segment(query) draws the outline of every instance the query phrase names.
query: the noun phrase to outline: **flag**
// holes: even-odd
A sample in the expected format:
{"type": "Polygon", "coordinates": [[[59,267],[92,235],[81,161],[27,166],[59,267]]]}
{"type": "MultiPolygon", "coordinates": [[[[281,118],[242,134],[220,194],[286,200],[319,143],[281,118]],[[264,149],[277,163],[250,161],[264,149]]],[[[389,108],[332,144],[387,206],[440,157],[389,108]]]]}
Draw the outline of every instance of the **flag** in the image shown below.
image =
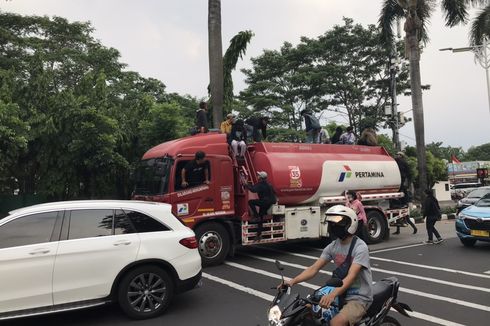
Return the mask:
{"type": "Polygon", "coordinates": [[[451,163],[455,164],[459,164],[461,163],[454,154],[453,156],[452,154],[451,159],[451,163]]]}

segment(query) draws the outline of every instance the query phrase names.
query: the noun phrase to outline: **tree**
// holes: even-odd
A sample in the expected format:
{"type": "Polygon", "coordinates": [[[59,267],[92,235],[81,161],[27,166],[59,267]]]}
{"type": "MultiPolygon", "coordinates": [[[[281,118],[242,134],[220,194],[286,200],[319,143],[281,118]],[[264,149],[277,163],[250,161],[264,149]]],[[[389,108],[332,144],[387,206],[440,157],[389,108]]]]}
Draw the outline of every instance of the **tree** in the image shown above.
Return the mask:
{"type": "MultiPolygon", "coordinates": [[[[435,157],[429,150],[426,154],[427,160],[427,184],[428,188],[432,188],[437,181],[441,181],[449,179],[448,178],[447,163],[442,159],[435,157]]],[[[420,188],[419,181],[419,172],[417,159],[416,155],[418,154],[415,148],[410,146],[406,148],[405,152],[408,158],[408,162],[412,173],[412,175],[415,179],[415,186],[420,188]]]]}
{"type": "MultiPolygon", "coordinates": [[[[297,47],[286,41],[279,50],[265,50],[263,54],[252,59],[252,68],[243,70],[248,86],[240,95],[241,99],[256,112],[266,113],[271,116],[273,125],[277,127],[301,130],[301,121],[300,112],[305,109],[318,113],[326,111],[335,112],[343,117],[359,133],[362,126],[369,122],[373,127],[382,125],[385,120],[384,106],[389,97],[389,72],[388,67],[389,51],[379,43],[380,32],[373,24],[366,27],[354,23],[352,19],[344,18],[344,24],[335,26],[324,34],[314,39],[303,37],[297,47]]],[[[404,69],[398,77],[401,91],[408,89],[408,71],[404,69]]]]}
{"type": "Polygon", "coordinates": [[[479,145],[481,146],[472,147],[468,150],[464,158],[466,161],[490,161],[490,143],[485,143],[487,144],[479,145]]]}
{"type": "Polygon", "coordinates": [[[210,82],[211,98],[213,122],[213,127],[218,128],[223,118],[224,85],[223,66],[222,41],[221,32],[221,0],[208,0],[208,27],[209,49],[209,60],[210,82]]]}
{"type": "Polygon", "coordinates": [[[464,151],[461,147],[441,146],[444,144],[441,142],[434,142],[427,145],[427,150],[433,154],[436,158],[442,159],[448,161],[450,161],[453,155],[459,159],[462,159],[465,155],[464,151]]]}
{"type": "MultiPolygon", "coordinates": [[[[381,13],[379,20],[379,24],[382,30],[382,40],[387,44],[393,43],[393,22],[399,19],[405,19],[404,29],[405,33],[406,53],[410,63],[410,78],[414,125],[415,130],[419,177],[419,196],[423,198],[423,192],[427,187],[427,167],[423,104],[420,65],[420,42],[426,43],[428,40],[428,26],[431,15],[435,11],[436,0],[384,0],[381,13]]],[[[452,27],[468,21],[468,10],[469,6],[479,3],[488,2],[485,0],[441,0],[442,8],[445,15],[446,25],[452,27]]]]}
{"type": "Polygon", "coordinates": [[[17,189],[21,195],[32,194],[47,196],[51,199],[92,198],[128,198],[130,191],[130,171],[149,147],[181,135],[185,132],[186,125],[182,117],[192,116],[196,106],[196,99],[165,93],[165,85],[159,80],[141,77],[138,73],[125,70],[118,51],[104,46],[92,36],[93,29],[89,23],[79,22],[71,23],[60,17],[23,16],[0,13],[0,135],[0,182],[7,186],[0,185],[0,191],[11,194],[17,189]]]}
{"type": "MultiPolygon", "coordinates": [[[[475,18],[472,23],[470,37],[471,45],[474,46],[483,45],[483,39],[486,38],[490,41],[490,4],[488,4],[475,18]]],[[[482,3],[485,1],[481,1],[482,3]]]]}
{"type": "Polygon", "coordinates": [[[224,99],[225,109],[228,113],[230,111],[230,107],[234,99],[233,86],[232,73],[235,69],[239,58],[241,59],[246,52],[247,45],[248,45],[254,35],[252,31],[246,30],[248,31],[241,31],[230,40],[230,44],[228,48],[225,53],[223,60],[224,80],[224,99]]]}

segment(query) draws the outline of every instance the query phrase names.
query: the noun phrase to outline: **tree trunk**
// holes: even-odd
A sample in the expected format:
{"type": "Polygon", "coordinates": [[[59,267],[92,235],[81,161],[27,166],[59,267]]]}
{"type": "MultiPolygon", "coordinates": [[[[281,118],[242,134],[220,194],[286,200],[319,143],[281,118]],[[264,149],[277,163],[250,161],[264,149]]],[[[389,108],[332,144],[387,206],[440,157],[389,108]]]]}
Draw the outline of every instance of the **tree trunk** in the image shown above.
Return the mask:
{"type": "Polygon", "coordinates": [[[421,82],[420,59],[420,51],[418,33],[413,32],[411,33],[407,32],[407,47],[410,64],[410,73],[411,95],[413,111],[413,115],[416,143],[416,147],[418,167],[419,177],[418,175],[419,187],[417,193],[420,199],[424,198],[424,192],[427,188],[427,164],[426,157],[425,136],[424,121],[423,104],[421,82]]]}
{"type": "Polygon", "coordinates": [[[213,114],[213,127],[218,128],[223,118],[224,83],[223,76],[223,57],[222,50],[221,27],[221,0],[208,0],[208,27],[209,49],[209,60],[210,82],[211,99],[213,114]]]}

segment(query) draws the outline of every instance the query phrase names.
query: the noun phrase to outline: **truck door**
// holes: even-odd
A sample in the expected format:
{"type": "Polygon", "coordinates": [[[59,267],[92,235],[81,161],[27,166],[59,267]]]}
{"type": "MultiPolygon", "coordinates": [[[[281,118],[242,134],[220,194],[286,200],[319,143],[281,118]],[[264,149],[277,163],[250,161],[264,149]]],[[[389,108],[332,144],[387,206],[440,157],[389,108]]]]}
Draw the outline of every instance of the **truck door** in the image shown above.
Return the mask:
{"type": "Polygon", "coordinates": [[[187,163],[193,159],[193,156],[184,156],[176,160],[175,164],[173,180],[173,188],[170,197],[173,213],[182,220],[191,219],[188,224],[193,224],[200,219],[213,216],[229,214],[233,209],[234,204],[233,197],[233,177],[231,165],[231,161],[229,157],[214,157],[210,155],[206,157],[209,167],[209,185],[204,184],[196,185],[184,188],[181,185],[182,182],[181,175],[182,170],[187,163]]]}

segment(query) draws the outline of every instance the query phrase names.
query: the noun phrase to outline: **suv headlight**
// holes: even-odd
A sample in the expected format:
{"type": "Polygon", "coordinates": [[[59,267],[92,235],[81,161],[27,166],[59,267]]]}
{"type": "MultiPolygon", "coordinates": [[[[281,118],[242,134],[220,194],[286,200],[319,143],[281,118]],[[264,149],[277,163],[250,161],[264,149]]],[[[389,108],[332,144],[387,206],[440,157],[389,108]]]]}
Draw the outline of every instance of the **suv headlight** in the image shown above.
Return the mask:
{"type": "Polygon", "coordinates": [[[279,322],[282,314],[280,308],[276,305],[269,310],[268,318],[271,323],[271,325],[279,325],[279,322]]]}

